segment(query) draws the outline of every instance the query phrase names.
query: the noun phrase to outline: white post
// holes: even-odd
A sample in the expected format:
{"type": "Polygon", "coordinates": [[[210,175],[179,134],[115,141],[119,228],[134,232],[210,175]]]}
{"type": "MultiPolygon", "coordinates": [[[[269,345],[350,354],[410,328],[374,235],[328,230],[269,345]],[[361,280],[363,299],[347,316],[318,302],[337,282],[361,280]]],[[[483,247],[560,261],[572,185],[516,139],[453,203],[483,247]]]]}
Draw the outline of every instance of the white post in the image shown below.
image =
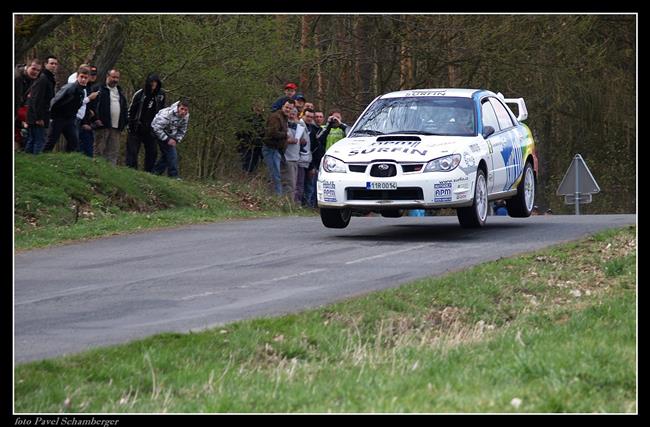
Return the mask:
{"type": "MultiPolygon", "coordinates": [[[[576,190],[575,195],[575,215],[580,215],[579,202],[580,195],[579,188],[579,167],[575,167],[575,186],[576,190]]],[[[573,158],[576,160],[580,157],[577,155],[573,158]]]]}

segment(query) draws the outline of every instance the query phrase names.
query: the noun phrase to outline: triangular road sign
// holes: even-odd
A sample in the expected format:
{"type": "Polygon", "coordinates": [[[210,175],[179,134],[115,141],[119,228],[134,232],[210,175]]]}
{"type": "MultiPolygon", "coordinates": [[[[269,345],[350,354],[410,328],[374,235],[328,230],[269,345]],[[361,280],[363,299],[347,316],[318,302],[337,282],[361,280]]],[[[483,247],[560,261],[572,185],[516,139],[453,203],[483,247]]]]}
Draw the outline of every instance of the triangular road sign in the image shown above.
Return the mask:
{"type": "Polygon", "coordinates": [[[599,187],[580,154],[576,154],[560,185],[557,190],[556,195],[575,195],[575,193],[590,194],[601,192],[599,187]]]}

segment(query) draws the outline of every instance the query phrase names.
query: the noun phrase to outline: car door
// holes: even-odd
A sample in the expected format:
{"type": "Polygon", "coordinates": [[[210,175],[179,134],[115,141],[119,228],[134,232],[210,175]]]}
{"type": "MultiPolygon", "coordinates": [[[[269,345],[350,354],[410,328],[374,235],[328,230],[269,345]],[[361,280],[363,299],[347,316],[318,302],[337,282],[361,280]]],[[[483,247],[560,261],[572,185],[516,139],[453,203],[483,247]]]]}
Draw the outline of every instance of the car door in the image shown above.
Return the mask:
{"type": "Polygon", "coordinates": [[[506,191],[510,190],[521,174],[523,169],[523,154],[519,134],[511,116],[507,111],[505,106],[496,98],[490,96],[489,101],[494,109],[499,124],[502,143],[499,151],[504,167],[504,173],[495,187],[495,191],[506,191]]]}
{"type": "Polygon", "coordinates": [[[488,146],[490,161],[490,169],[488,172],[487,180],[488,194],[501,191],[506,179],[506,174],[505,165],[502,159],[501,152],[506,141],[501,132],[499,122],[493,107],[489,101],[489,98],[485,98],[481,103],[481,117],[483,129],[487,126],[493,127],[495,131],[485,139],[488,146]]]}

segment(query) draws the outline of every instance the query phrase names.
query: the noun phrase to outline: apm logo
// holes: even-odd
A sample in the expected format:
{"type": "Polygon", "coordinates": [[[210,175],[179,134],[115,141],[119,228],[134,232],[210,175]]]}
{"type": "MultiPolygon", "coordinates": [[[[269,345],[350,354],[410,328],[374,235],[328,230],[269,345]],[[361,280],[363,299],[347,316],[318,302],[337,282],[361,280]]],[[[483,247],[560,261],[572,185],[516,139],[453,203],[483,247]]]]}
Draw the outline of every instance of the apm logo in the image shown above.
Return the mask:
{"type": "Polygon", "coordinates": [[[450,196],[451,194],[451,189],[449,188],[444,188],[442,189],[436,189],[435,192],[435,197],[444,196],[450,196]]]}

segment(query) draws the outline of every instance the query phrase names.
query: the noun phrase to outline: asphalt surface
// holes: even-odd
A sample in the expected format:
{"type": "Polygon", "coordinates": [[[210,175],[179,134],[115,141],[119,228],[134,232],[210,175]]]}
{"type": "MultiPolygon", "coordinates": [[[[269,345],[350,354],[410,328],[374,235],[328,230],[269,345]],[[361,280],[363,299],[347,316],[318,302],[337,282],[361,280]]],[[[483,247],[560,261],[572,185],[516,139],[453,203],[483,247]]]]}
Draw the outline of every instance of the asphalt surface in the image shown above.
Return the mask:
{"type": "Polygon", "coordinates": [[[552,215],[519,219],[491,216],[483,230],[466,230],[459,227],[456,217],[406,217],[395,219],[376,217],[353,217],[349,227],[343,230],[325,229],[317,217],[298,217],[224,222],[128,235],[15,254],[14,285],[14,359],[19,363],[73,353],[100,346],[122,343],[164,331],[184,332],[212,327],[237,320],[293,312],[381,289],[393,287],[418,278],[440,275],[480,263],[580,238],[601,230],[636,223],[636,215],[552,215]]]}

